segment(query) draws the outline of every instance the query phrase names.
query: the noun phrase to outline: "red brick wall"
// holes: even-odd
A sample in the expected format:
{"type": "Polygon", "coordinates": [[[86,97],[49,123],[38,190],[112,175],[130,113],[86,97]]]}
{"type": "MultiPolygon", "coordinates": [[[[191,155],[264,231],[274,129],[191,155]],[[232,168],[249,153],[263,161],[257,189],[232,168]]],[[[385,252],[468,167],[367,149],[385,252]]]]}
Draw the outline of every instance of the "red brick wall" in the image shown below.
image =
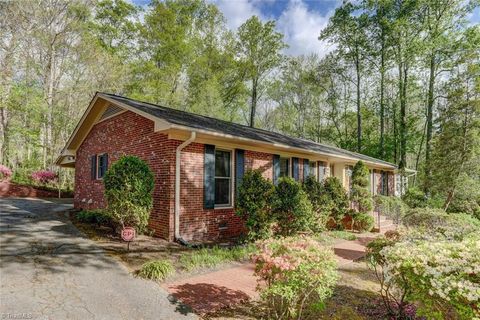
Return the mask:
{"type": "Polygon", "coordinates": [[[95,208],[103,208],[105,204],[103,196],[104,190],[102,180],[91,180],[91,156],[96,154],[109,153],[109,165],[123,155],[135,155],[147,162],[155,174],[154,205],[150,220],[150,227],[155,230],[155,235],[167,239],[172,239],[173,230],[174,190],[174,170],[176,141],[168,139],[167,135],[154,132],[154,122],[131,112],[126,112],[99,123],[94,126],[78,150],[76,159],[74,204],[76,208],[90,209],[95,208]]]}
{"type": "MultiPolygon", "coordinates": [[[[94,209],[105,207],[103,195],[104,190],[102,180],[91,180],[91,156],[95,154],[109,153],[109,165],[115,161],[122,155],[136,155],[147,162],[155,174],[154,206],[150,220],[150,227],[155,231],[155,235],[172,241],[174,234],[174,194],[175,172],[175,149],[183,142],[176,140],[169,140],[167,135],[160,133],[155,133],[153,122],[132,112],[127,112],[106,120],[94,126],[77,152],[75,179],[76,184],[74,203],[76,208],[94,209]]],[[[233,208],[203,210],[204,144],[193,143],[182,150],[181,167],[181,195],[180,234],[186,240],[204,241],[238,237],[244,230],[244,223],[235,213],[233,208]]],[[[261,152],[245,151],[245,168],[261,169],[266,178],[272,179],[273,173],[273,155],[261,152]]]]}
{"type": "Polygon", "coordinates": [[[271,180],[273,180],[273,154],[253,151],[245,150],[245,170],[260,170],[264,178],[271,180]]]}

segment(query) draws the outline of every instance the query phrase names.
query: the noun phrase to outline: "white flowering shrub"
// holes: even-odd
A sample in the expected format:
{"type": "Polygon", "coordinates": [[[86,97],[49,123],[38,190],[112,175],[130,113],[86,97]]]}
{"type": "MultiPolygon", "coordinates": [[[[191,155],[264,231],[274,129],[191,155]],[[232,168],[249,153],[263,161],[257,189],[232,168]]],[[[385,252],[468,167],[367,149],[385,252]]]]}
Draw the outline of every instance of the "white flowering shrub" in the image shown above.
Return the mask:
{"type": "Polygon", "coordinates": [[[389,306],[390,311],[398,318],[405,318],[405,307],[414,302],[418,308],[416,313],[429,319],[480,319],[480,235],[472,234],[459,241],[444,240],[430,241],[412,241],[404,240],[397,242],[386,239],[382,239],[369,246],[369,254],[370,262],[378,275],[382,288],[382,295],[389,306]]]}

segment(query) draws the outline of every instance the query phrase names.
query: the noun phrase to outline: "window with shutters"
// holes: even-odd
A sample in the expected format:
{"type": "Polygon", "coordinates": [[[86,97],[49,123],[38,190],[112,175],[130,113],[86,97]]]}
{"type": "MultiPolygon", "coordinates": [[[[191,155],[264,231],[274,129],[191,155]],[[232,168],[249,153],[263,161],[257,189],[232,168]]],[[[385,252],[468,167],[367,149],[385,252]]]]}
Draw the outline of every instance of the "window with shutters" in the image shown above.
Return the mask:
{"type": "Polygon", "coordinates": [[[232,162],[231,164],[232,159],[231,152],[223,150],[215,150],[215,207],[228,207],[232,205],[232,162]]]}
{"type": "Polygon", "coordinates": [[[96,171],[97,173],[96,178],[98,179],[102,179],[104,176],[108,168],[107,169],[108,163],[108,156],[105,152],[104,154],[97,155],[97,160],[96,162],[97,166],[96,171]]]}
{"type": "Polygon", "coordinates": [[[289,176],[290,174],[289,165],[290,159],[288,158],[280,158],[279,164],[280,169],[280,173],[279,177],[289,176]]]}
{"type": "Polygon", "coordinates": [[[352,182],[353,166],[345,166],[345,186],[349,187],[348,188],[348,191],[351,191],[352,187],[352,182]]]}

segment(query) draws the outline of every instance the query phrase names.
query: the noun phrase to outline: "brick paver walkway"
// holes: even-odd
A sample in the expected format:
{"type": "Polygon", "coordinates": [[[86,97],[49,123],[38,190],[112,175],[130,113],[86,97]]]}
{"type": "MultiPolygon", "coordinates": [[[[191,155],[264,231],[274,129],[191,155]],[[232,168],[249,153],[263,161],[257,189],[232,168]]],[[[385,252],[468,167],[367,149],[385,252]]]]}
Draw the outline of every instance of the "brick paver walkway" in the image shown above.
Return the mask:
{"type": "MultiPolygon", "coordinates": [[[[254,267],[253,263],[247,263],[243,265],[199,275],[194,276],[173,282],[164,284],[164,286],[173,296],[192,308],[196,313],[201,315],[225,307],[237,304],[248,299],[254,299],[259,296],[255,290],[257,284],[256,279],[253,275],[254,267]]],[[[337,258],[339,266],[345,265],[361,258],[365,255],[365,245],[374,238],[373,237],[359,236],[356,241],[340,240],[334,244],[333,248],[337,258]]]]}

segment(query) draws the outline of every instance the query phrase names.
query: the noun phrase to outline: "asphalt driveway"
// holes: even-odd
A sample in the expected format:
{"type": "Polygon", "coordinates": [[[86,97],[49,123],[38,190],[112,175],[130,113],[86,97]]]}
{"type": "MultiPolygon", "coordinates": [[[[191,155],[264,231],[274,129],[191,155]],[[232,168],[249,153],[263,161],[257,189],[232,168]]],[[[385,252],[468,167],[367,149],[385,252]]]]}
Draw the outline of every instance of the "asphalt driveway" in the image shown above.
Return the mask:
{"type": "Polygon", "coordinates": [[[171,299],[165,290],[153,282],[134,277],[118,262],[104,253],[94,242],[84,237],[69,221],[61,211],[71,207],[68,203],[25,198],[0,198],[0,319],[167,319],[192,319],[197,317],[171,299]]]}

